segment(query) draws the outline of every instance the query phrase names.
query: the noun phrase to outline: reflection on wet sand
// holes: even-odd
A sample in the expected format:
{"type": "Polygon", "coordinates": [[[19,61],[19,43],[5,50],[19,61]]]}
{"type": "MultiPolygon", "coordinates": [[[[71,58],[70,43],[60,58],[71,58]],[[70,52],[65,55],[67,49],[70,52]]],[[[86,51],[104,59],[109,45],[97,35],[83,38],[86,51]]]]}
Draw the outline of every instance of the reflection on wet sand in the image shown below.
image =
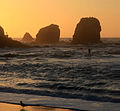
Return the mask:
{"type": "Polygon", "coordinates": [[[64,109],[56,108],[50,107],[36,106],[28,106],[23,108],[19,105],[8,104],[4,103],[0,103],[0,111],[72,111],[74,110],[64,109]]]}

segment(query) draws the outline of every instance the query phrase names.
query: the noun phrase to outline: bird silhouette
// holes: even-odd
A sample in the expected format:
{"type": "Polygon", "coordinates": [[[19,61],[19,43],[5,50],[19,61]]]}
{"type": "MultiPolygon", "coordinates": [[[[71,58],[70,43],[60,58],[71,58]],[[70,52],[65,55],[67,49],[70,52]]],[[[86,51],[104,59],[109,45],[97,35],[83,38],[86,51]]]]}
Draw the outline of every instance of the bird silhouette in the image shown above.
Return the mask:
{"type": "Polygon", "coordinates": [[[21,101],[20,100],[20,105],[23,107],[27,106],[21,101]]]}

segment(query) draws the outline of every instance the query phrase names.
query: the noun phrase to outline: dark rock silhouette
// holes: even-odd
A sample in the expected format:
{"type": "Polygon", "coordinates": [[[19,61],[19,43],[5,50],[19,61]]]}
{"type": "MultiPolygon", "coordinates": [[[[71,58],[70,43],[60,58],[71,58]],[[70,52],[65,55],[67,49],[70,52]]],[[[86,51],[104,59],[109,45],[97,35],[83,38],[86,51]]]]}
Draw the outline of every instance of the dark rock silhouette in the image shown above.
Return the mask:
{"type": "Polygon", "coordinates": [[[36,36],[36,42],[43,44],[53,44],[59,42],[60,34],[60,30],[58,25],[50,24],[52,25],[50,25],[39,30],[39,31],[36,36]]]}
{"type": "Polygon", "coordinates": [[[32,42],[34,40],[32,36],[27,32],[24,34],[24,37],[22,39],[23,42],[32,42]]]}
{"type": "Polygon", "coordinates": [[[74,36],[73,34],[73,39],[72,43],[75,44],[92,44],[101,42],[100,39],[101,26],[99,20],[95,18],[91,17],[87,18],[82,18],[79,23],[78,23],[76,28],[75,31],[74,36]]]}
{"type": "Polygon", "coordinates": [[[0,48],[7,47],[12,47],[16,48],[21,47],[29,47],[17,41],[13,40],[10,38],[7,37],[9,36],[4,34],[4,30],[0,25],[0,48]]]}
{"type": "Polygon", "coordinates": [[[0,35],[1,37],[4,36],[4,30],[0,25],[0,35]]]}

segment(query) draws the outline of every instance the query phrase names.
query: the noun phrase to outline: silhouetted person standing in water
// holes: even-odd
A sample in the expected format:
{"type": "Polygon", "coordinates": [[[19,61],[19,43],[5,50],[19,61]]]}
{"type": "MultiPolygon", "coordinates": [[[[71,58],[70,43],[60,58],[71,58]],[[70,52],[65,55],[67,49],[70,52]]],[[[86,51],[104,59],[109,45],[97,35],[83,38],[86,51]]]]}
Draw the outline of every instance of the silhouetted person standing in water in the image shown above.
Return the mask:
{"type": "Polygon", "coordinates": [[[91,56],[91,49],[88,49],[88,55],[91,56]]]}

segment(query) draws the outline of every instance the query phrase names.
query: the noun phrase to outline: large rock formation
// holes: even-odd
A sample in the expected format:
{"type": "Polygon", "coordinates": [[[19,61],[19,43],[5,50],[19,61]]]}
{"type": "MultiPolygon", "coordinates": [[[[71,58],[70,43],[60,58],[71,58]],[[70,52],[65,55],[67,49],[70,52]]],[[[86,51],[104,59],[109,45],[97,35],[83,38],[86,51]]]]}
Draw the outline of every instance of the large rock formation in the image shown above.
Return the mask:
{"type": "Polygon", "coordinates": [[[50,25],[39,30],[39,31],[36,36],[36,42],[44,44],[53,44],[59,42],[60,34],[60,30],[58,25],[50,24],[52,25],[50,25]]]}
{"type": "Polygon", "coordinates": [[[23,42],[32,42],[34,40],[31,35],[27,32],[24,34],[24,37],[22,39],[23,42]]]}
{"type": "Polygon", "coordinates": [[[0,48],[7,47],[12,47],[16,48],[21,47],[27,47],[27,46],[22,44],[22,43],[19,42],[11,39],[12,38],[8,38],[8,37],[9,36],[4,34],[4,30],[0,25],[0,48]]]}
{"type": "Polygon", "coordinates": [[[79,23],[78,23],[76,28],[75,31],[74,36],[73,34],[73,39],[72,43],[75,44],[92,44],[101,42],[100,39],[101,26],[99,20],[95,18],[91,17],[87,18],[82,18],[79,23]]]}

